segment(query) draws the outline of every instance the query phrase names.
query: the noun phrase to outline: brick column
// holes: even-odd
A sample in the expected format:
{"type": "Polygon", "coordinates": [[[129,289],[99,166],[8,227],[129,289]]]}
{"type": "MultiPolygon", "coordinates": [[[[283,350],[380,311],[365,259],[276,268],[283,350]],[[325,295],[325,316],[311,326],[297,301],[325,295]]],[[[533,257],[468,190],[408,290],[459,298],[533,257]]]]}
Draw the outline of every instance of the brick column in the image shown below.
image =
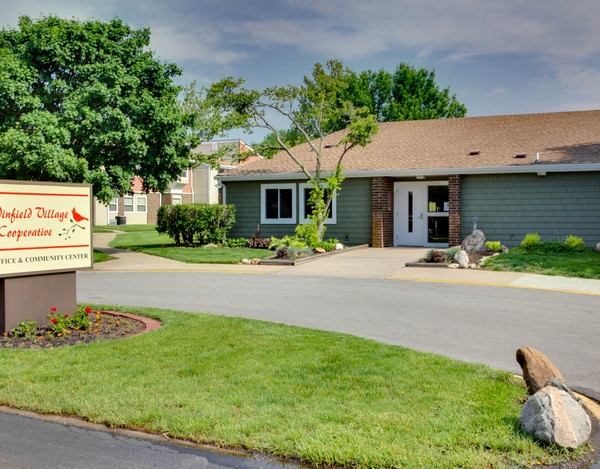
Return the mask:
{"type": "Polygon", "coordinates": [[[372,182],[372,247],[380,248],[393,246],[394,224],[393,198],[394,198],[393,190],[394,184],[393,179],[388,177],[373,177],[372,182]]]}
{"type": "Polygon", "coordinates": [[[462,241],[461,232],[461,175],[449,175],[449,182],[449,246],[455,246],[460,245],[462,241]]]}

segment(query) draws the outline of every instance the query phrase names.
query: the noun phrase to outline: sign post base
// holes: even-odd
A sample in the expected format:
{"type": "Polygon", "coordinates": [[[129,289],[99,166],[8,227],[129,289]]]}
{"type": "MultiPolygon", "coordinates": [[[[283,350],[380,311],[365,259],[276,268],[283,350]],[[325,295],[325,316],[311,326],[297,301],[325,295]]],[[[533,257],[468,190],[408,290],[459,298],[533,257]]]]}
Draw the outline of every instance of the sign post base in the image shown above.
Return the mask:
{"type": "Polygon", "coordinates": [[[17,327],[19,323],[31,319],[35,321],[41,326],[47,325],[48,321],[47,317],[51,312],[50,308],[56,308],[56,313],[73,315],[77,310],[76,291],[76,271],[59,273],[27,276],[10,278],[0,278],[0,332],[8,332],[12,328],[17,327]]]}

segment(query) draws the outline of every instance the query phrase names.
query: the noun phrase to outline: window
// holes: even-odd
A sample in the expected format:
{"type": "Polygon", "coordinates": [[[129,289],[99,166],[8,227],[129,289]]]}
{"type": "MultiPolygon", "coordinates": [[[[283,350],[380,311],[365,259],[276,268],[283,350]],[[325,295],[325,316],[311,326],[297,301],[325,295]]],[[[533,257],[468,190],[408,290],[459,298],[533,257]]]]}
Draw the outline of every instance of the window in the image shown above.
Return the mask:
{"type": "Polygon", "coordinates": [[[147,200],[146,196],[123,196],[123,207],[125,213],[147,213],[147,200]]]}
{"type": "Polygon", "coordinates": [[[136,201],[136,211],[139,213],[146,213],[147,211],[147,200],[146,196],[137,196],[135,197],[136,201]]]}
{"type": "MultiPolygon", "coordinates": [[[[304,183],[306,184],[299,184],[299,189],[301,198],[300,203],[300,218],[302,223],[308,223],[309,221],[308,215],[312,214],[312,208],[309,203],[310,193],[312,185],[304,183]]],[[[330,209],[325,224],[335,224],[337,215],[337,199],[338,198],[334,197],[331,202],[330,209]]]]}
{"type": "Polygon", "coordinates": [[[123,201],[124,212],[134,212],[134,197],[130,196],[124,196],[123,201]]]}
{"type": "Polygon", "coordinates": [[[108,207],[108,211],[111,213],[115,213],[118,212],[118,198],[113,198],[110,202],[108,207]]]}
{"type": "Polygon", "coordinates": [[[180,183],[187,183],[188,181],[188,170],[186,169],[184,170],[183,170],[178,179],[180,183]]]}
{"type": "Polygon", "coordinates": [[[268,224],[282,224],[287,223],[296,224],[296,184],[263,184],[261,187],[261,223],[268,224]]]}
{"type": "Polygon", "coordinates": [[[180,205],[182,204],[182,200],[181,196],[172,196],[172,205],[180,205]]]}

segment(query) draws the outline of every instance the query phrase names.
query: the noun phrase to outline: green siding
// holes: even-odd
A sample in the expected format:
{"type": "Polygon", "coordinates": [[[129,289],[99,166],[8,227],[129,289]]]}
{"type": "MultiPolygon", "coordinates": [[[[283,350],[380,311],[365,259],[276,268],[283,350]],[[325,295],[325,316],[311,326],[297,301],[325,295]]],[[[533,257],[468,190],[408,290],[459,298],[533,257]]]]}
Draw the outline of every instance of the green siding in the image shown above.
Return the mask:
{"type": "Polygon", "coordinates": [[[478,217],[477,227],[483,231],[489,240],[498,240],[509,247],[518,246],[527,233],[538,233],[543,240],[562,240],[569,235],[579,236],[592,248],[600,241],[600,173],[590,172],[588,173],[549,173],[545,176],[538,176],[534,174],[520,175],[496,175],[464,176],[462,180],[462,214],[461,231],[463,239],[471,233],[473,226],[472,217],[478,217]]]}
{"type": "MultiPolygon", "coordinates": [[[[343,183],[337,201],[337,223],[328,225],[325,238],[338,238],[342,243],[350,245],[367,244],[371,242],[371,180],[366,178],[346,179],[343,183]]],[[[260,229],[262,237],[281,237],[294,234],[296,224],[260,224],[260,181],[244,182],[230,182],[224,181],[226,188],[226,203],[236,205],[236,222],[229,236],[233,238],[238,237],[250,237],[260,229]]],[[[269,184],[276,183],[286,184],[293,183],[299,184],[307,181],[270,181],[269,184]]],[[[297,207],[297,216],[299,213],[299,207],[297,207]]],[[[298,204],[301,197],[297,197],[298,204]]]]}

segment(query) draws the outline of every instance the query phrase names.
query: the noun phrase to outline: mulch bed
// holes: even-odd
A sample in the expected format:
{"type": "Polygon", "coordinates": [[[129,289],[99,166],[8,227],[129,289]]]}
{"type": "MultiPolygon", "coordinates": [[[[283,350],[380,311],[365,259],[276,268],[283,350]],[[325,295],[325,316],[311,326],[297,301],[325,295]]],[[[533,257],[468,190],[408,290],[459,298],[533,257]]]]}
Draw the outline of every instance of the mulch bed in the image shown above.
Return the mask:
{"type": "Polygon", "coordinates": [[[45,349],[117,339],[128,338],[160,327],[160,323],[155,320],[123,313],[104,311],[96,311],[91,314],[90,321],[92,325],[88,330],[70,330],[70,332],[59,337],[49,335],[46,328],[41,328],[34,338],[15,337],[8,333],[0,337],[0,348],[29,349],[45,349]]]}

